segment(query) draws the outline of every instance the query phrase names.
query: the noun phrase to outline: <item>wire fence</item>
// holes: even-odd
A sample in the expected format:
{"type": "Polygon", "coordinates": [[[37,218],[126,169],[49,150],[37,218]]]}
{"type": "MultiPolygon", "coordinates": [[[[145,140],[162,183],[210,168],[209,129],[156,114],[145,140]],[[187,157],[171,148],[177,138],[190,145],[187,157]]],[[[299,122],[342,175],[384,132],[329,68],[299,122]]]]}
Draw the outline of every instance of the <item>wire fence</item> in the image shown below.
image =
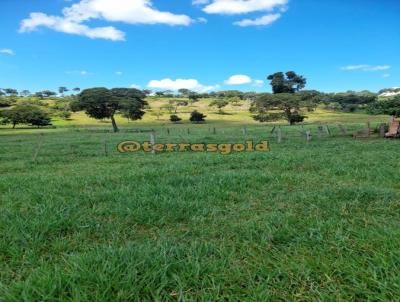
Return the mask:
{"type": "Polygon", "coordinates": [[[151,145],[173,143],[242,143],[248,140],[258,141],[267,140],[272,144],[300,144],[340,138],[373,139],[384,137],[389,125],[383,123],[349,124],[336,124],[306,124],[293,126],[283,125],[249,125],[217,126],[204,124],[194,125],[165,125],[160,127],[122,128],[120,132],[114,134],[107,128],[85,127],[74,128],[60,133],[55,132],[51,133],[43,132],[37,135],[30,134],[10,136],[5,145],[0,144],[0,160],[15,161],[24,158],[30,162],[34,163],[68,161],[92,157],[108,157],[121,155],[117,149],[118,144],[125,141],[150,142],[151,145]],[[13,149],[11,153],[6,151],[13,149]]]}

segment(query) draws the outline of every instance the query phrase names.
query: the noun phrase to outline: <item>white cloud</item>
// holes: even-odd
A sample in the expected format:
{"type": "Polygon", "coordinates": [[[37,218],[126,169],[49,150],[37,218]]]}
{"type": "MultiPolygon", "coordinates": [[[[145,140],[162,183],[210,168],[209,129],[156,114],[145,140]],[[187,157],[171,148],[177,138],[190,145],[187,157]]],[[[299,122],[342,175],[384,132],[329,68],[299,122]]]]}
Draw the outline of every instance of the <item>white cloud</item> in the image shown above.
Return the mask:
{"type": "Polygon", "coordinates": [[[253,80],[253,86],[258,87],[262,87],[264,85],[264,81],[262,80],[253,80]]]}
{"type": "Polygon", "coordinates": [[[249,18],[234,22],[234,25],[243,27],[252,26],[266,26],[278,20],[287,9],[288,0],[211,0],[193,0],[193,5],[204,5],[203,12],[210,14],[235,15],[254,13],[264,13],[264,14],[259,17],[251,19],[249,18]]]}
{"type": "Polygon", "coordinates": [[[252,79],[250,76],[246,75],[239,74],[237,75],[233,75],[226,80],[225,79],[224,84],[229,85],[243,85],[250,84],[255,87],[261,87],[264,85],[264,81],[262,80],[256,79],[252,79]]]}
{"type": "Polygon", "coordinates": [[[194,79],[179,79],[173,80],[169,78],[165,78],[167,79],[157,80],[152,80],[148,83],[147,87],[156,89],[176,91],[180,89],[188,89],[199,93],[208,92],[219,88],[218,84],[214,86],[209,86],[201,84],[198,80],[194,79]]]}
{"type": "Polygon", "coordinates": [[[387,78],[391,76],[390,74],[385,74],[384,73],[383,78],[387,78]]]}
{"type": "Polygon", "coordinates": [[[194,5],[204,5],[209,3],[211,1],[209,0],[193,0],[192,3],[194,5]]]}
{"type": "Polygon", "coordinates": [[[141,86],[136,84],[132,84],[131,86],[130,84],[130,88],[141,89],[141,86]]]}
{"type": "Polygon", "coordinates": [[[56,31],[84,36],[94,39],[97,38],[107,39],[115,41],[120,41],[125,40],[125,33],[111,26],[103,27],[95,27],[93,28],[81,23],[93,20],[104,20],[110,22],[121,22],[131,24],[156,24],[179,25],[187,26],[194,22],[189,16],[160,11],[154,8],[151,0],[81,0],[81,1],[69,7],[64,8],[62,12],[63,16],[53,16],[42,13],[31,13],[29,18],[21,21],[20,32],[29,32],[35,30],[40,27],[47,27],[56,31]]]}
{"type": "Polygon", "coordinates": [[[1,49],[0,52],[2,54],[11,55],[11,56],[15,55],[15,52],[11,49],[1,49]]]}
{"type": "MultiPolygon", "coordinates": [[[[274,9],[282,7],[288,4],[288,0],[214,0],[208,4],[204,7],[203,11],[210,14],[226,14],[230,15],[237,14],[243,14],[255,12],[266,11],[273,11],[274,9]]],[[[199,2],[204,2],[203,0],[199,2]]]]}
{"type": "Polygon", "coordinates": [[[265,26],[273,23],[278,20],[281,16],[281,14],[270,14],[254,19],[245,19],[240,21],[234,22],[234,24],[242,27],[253,26],[265,26]]]}
{"type": "Polygon", "coordinates": [[[247,75],[243,75],[239,74],[240,75],[233,75],[228,79],[225,82],[226,85],[241,85],[248,84],[252,82],[252,79],[248,76],[247,75]]]}
{"type": "Polygon", "coordinates": [[[85,70],[75,70],[73,71],[69,71],[65,72],[68,74],[75,75],[87,76],[88,75],[92,75],[94,74],[85,70]]]}
{"type": "Polygon", "coordinates": [[[368,65],[362,64],[364,65],[351,65],[345,66],[341,68],[342,70],[351,71],[379,71],[388,70],[392,67],[389,65],[380,65],[374,66],[368,65]]]}
{"type": "Polygon", "coordinates": [[[123,75],[123,72],[119,71],[116,71],[115,74],[119,76],[123,75]]]}

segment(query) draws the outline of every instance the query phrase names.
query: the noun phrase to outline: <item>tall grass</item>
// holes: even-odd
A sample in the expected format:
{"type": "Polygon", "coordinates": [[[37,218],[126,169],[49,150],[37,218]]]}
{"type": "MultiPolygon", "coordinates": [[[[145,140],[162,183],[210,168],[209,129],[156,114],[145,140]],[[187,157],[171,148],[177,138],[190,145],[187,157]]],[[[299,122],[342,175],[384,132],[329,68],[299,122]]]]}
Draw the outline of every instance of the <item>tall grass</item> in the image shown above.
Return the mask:
{"type": "Polygon", "coordinates": [[[206,301],[329,300],[346,301],[355,300],[394,301],[400,298],[400,228],[399,141],[378,139],[356,140],[346,137],[314,139],[307,143],[297,127],[284,130],[285,134],[299,135],[277,144],[271,133],[272,127],[249,126],[246,138],[237,126],[219,127],[215,136],[207,124],[194,128],[187,135],[186,126],[173,126],[169,136],[164,127],[155,127],[157,142],[241,142],[247,139],[259,140],[271,136],[271,153],[235,153],[229,156],[210,153],[119,154],[115,147],[122,140],[148,140],[148,133],[123,132],[116,134],[81,129],[58,132],[44,130],[43,143],[36,160],[32,160],[39,141],[37,131],[22,131],[0,136],[0,301],[206,301]],[[104,152],[105,139],[109,148],[108,157],[104,152]]]}

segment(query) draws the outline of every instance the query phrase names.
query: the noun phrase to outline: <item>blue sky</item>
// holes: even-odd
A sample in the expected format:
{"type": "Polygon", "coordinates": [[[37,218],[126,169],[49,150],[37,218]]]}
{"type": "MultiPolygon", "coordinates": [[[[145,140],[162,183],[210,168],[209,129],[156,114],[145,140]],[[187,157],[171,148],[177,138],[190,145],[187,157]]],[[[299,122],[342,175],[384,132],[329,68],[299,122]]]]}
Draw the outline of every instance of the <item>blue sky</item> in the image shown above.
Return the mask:
{"type": "Polygon", "coordinates": [[[138,86],[155,90],[186,88],[201,91],[232,89],[251,91],[271,91],[265,76],[274,72],[293,70],[309,79],[307,88],[325,91],[368,90],[377,91],[383,88],[400,86],[400,1],[396,0],[209,0],[28,0],[0,0],[0,88],[28,89],[33,92],[45,89],[55,90],[60,86],[88,88],[97,86],[116,87],[138,86]]]}

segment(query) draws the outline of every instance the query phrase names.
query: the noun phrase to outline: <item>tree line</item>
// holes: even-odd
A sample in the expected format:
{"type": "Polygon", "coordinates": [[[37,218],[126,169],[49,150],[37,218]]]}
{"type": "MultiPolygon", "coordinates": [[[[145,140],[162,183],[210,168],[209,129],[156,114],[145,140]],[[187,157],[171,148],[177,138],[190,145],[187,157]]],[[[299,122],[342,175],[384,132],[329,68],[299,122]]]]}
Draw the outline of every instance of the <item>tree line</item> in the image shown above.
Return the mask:
{"type": "MultiPolygon", "coordinates": [[[[201,99],[210,99],[209,106],[218,109],[218,114],[224,114],[224,108],[229,105],[240,106],[245,102],[250,103],[250,111],[254,120],[261,122],[269,122],[285,119],[291,125],[303,122],[307,117],[307,112],[313,112],[319,105],[328,110],[339,111],[349,113],[362,110],[370,114],[384,114],[400,116],[400,96],[381,98],[378,94],[367,91],[358,92],[350,91],[342,93],[325,93],[314,90],[306,90],[307,79],[293,71],[285,72],[279,72],[272,74],[267,77],[272,89],[272,93],[243,92],[238,90],[230,90],[205,93],[199,93],[186,89],[181,89],[176,92],[171,91],[153,92],[149,90],[141,90],[133,88],[117,88],[109,89],[101,87],[82,90],[77,87],[72,89],[62,86],[58,88],[58,93],[48,90],[41,91],[32,94],[27,90],[18,91],[12,88],[0,89],[0,124],[10,124],[14,127],[19,124],[28,124],[39,127],[51,125],[51,117],[69,119],[73,111],[85,111],[88,116],[98,119],[110,119],[115,133],[119,130],[115,118],[117,114],[131,120],[141,119],[149,107],[148,98],[166,99],[166,103],[159,109],[166,109],[170,114],[170,122],[179,123],[181,119],[177,114],[178,108],[197,102],[201,99]],[[73,94],[66,95],[67,91],[73,94]]],[[[200,112],[193,111],[190,118],[190,122],[203,122],[206,116],[200,112]]],[[[380,93],[389,91],[389,89],[383,89],[380,93]]]]}

